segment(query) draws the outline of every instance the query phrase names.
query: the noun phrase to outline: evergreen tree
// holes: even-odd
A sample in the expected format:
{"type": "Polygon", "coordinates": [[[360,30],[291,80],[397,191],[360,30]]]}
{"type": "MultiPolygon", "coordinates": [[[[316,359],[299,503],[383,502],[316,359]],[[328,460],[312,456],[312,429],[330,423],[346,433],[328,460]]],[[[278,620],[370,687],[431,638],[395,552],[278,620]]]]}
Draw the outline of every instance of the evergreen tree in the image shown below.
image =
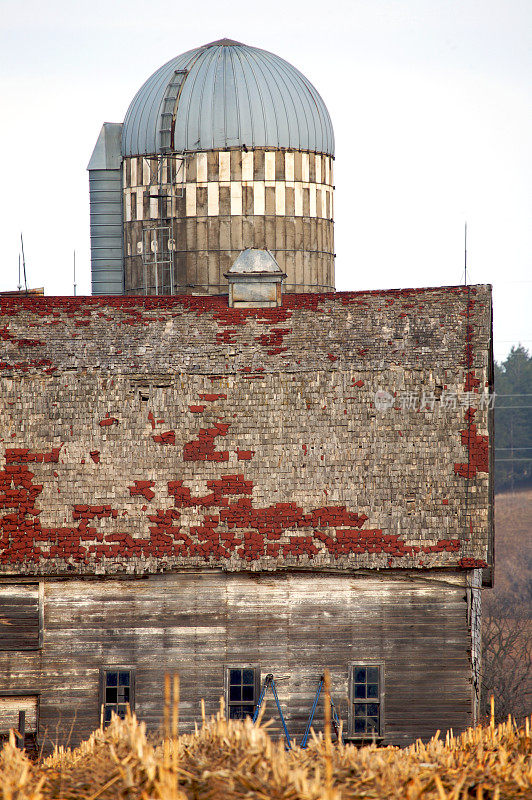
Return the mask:
{"type": "Polygon", "coordinates": [[[495,364],[494,382],[496,395],[495,411],[495,491],[506,491],[523,486],[532,485],[532,358],[524,347],[520,345],[512,348],[506,360],[500,364],[495,364]]]}

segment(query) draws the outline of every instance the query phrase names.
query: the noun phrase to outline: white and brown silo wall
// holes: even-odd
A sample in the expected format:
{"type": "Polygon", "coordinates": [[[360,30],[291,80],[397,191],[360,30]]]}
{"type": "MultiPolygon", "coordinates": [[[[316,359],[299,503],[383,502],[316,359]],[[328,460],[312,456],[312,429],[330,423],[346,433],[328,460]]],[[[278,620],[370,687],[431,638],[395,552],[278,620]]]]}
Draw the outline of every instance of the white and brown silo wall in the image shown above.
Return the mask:
{"type": "Polygon", "coordinates": [[[125,157],[123,166],[124,200],[125,293],[154,293],[154,283],[143,264],[144,230],[163,224],[171,225],[170,237],[174,269],[174,292],[186,291],[218,293],[227,291],[227,281],[223,276],[243,249],[250,247],[270,250],[287,276],[284,291],[297,292],[330,291],[334,289],[333,188],[332,156],[304,152],[256,149],[252,151],[232,150],[203,152],[171,157],[171,171],[165,158],[161,167],[157,157],[125,157]],[[168,180],[172,173],[173,192],[169,192],[168,180]],[[171,199],[158,200],[157,195],[170,195],[171,199]]]}

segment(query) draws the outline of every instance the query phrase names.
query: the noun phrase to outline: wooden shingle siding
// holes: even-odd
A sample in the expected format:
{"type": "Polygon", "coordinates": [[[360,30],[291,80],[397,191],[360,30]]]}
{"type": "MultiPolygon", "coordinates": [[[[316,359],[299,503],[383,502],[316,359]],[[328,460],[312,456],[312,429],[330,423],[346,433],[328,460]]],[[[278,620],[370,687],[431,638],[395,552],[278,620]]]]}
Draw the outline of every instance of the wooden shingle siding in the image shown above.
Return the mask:
{"type": "MultiPolygon", "coordinates": [[[[180,729],[190,731],[200,716],[200,699],[205,698],[207,714],[215,714],[224,691],[224,666],[231,664],[260,664],[261,680],[272,671],[291,735],[301,738],[323,668],[331,670],[332,694],[340,717],[347,725],[349,662],[383,663],[385,674],[385,742],[404,746],[418,737],[428,739],[437,728],[460,731],[471,722],[472,692],[470,680],[471,641],[467,623],[465,576],[439,573],[417,577],[413,574],[377,576],[340,576],[304,573],[228,574],[215,570],[163,575],[142,579],[45,581],[45,642],[41,653],[0,653],[0,691],[16,686],[39,686],[41,727],[66,737],[73,723],[72,744],[87,736],[99,723],[99,670],[127,664],[136,669],[136,713],[155,731],[162,721],[164,673],[176,671],[181,677],[180,729]]],[[[268,693],[265,719],[275,717],[275,731],[280,729],[272,698],[268,693]]],[[[322,729],[323,703],[320,699],[314,728],[322,729]]]]}
{"type": "Polygon", "coordinates": [[[34,650],[39,648],[40,642],[39,587],[37,583],[29,584],[0,584],[0,650],[34,650]]]}

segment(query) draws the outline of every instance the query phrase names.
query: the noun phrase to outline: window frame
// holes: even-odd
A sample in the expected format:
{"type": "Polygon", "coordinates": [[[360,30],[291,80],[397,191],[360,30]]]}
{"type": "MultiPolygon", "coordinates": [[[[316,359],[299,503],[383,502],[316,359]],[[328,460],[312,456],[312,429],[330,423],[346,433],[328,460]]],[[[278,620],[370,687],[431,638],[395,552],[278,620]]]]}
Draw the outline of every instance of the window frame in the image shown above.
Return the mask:
{"type": "Polygon", "coordinates": [[[100,667],[99,672],[99,710],[100,720],[104,726],[110,723],[105,720],[105,709],[106,705],[118,705],[118,703],[111,703],[107,704],[105,701],[106,677],[109,672],[130,672],[130,695],[128,704],[131,712],[135,712],[136,690],[136,668],[129,665],[108,665],[110,666],[100,667]]]}
{"type": "MultiPolygon", "coordinates": [[[[26,580],[22,578],[17,580],[8,580],[0,582],[0,587],[9,589],[11,587],[15,590],[21,587],[30,588],[34,588],[36,592],[36,611],[37,629],[34,635],[33,640],[25,643],[17,642],[13,645],[4,641],[0,640],[0,652],[38,651],[43,648],[44,624],[44,581],[34,580],[36,579],[26,580]]],[[[28,617],[30,617],[29,611],[27,611],[28,617]]]]}
{"type": "Polygon", "coordinates": [[[231,705],[243,705],[245,701],[235,701],[231,702],[229,699],[230,675],[230,671],[234,669],[242,670],[251,669],[254,673],[254,683],[253,681],[255,699],[253,703],[255,713],[260,694],[261,682],[261,670],[260,665],[245,663],[231,663],[229,664],[224,664],[224,688],[225,710],[226,719],[230,719],[229,713],[231,705]]]}
{"type": "Polygon", "coordinates": [[[377,659],[373,660],[364,659],[353,661],[348,662],[348,735],[349,739],[355,739],[359,741],[365,741],[382,740],[385,735],[385,666],[384,662],[377,659]],[[371,667],[379,669],[379,686],[378,699],[373,698],[369,699],[354,698],[354,673],[356,669],[361,667],[366,669],[371,667]],[[379,704],[379,720],[378,731],[375,733],[366,732],[362,733],[354,731],[354,722],[355,718],[354,709],[354,702],[359,702],[368,704],[372,702],[379,704]]]}

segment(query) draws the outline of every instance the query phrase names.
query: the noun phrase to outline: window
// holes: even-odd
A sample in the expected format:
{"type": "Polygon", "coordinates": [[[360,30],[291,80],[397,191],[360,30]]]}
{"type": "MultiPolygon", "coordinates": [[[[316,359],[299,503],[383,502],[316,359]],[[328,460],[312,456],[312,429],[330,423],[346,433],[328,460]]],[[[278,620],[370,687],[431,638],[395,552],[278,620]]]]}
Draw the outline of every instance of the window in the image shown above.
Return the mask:
{"type": "Polygon", "coordinates": [[[39,650],[42,646],[44,583],[20,583],[16,584],[6,583],[0,585],[0,650],[14,651],[21,650],[39,650]]]}
{"type": "Polygon", "coordinates": [[[116,713],[119,717],[125,718],[128,704],[131,710],[134,710],[135,690],[135,670],[131,668],[120,668],[104,669],[100,670],[100,709],[103,705],[103,717],[104,723],[110,722],[112,713],[116,713]]]}
{"type": "Polygon", "coordinates": [[[225,687],[227,714],[229,719],[242,719],[248,716],[253,716],[258,698],[259,691],[260,669],[256,667],[231,666],[226,668],[225,675],[225,687]]]}
{"type": "Polygon", "coordinates": [[[383,679],[384,669],[382,664],[362,664],[358,663],[350,665],[350,683],[349,687],[350,709],[349,727],[351,736],[369,738],[383,735],[383,679]]]}

